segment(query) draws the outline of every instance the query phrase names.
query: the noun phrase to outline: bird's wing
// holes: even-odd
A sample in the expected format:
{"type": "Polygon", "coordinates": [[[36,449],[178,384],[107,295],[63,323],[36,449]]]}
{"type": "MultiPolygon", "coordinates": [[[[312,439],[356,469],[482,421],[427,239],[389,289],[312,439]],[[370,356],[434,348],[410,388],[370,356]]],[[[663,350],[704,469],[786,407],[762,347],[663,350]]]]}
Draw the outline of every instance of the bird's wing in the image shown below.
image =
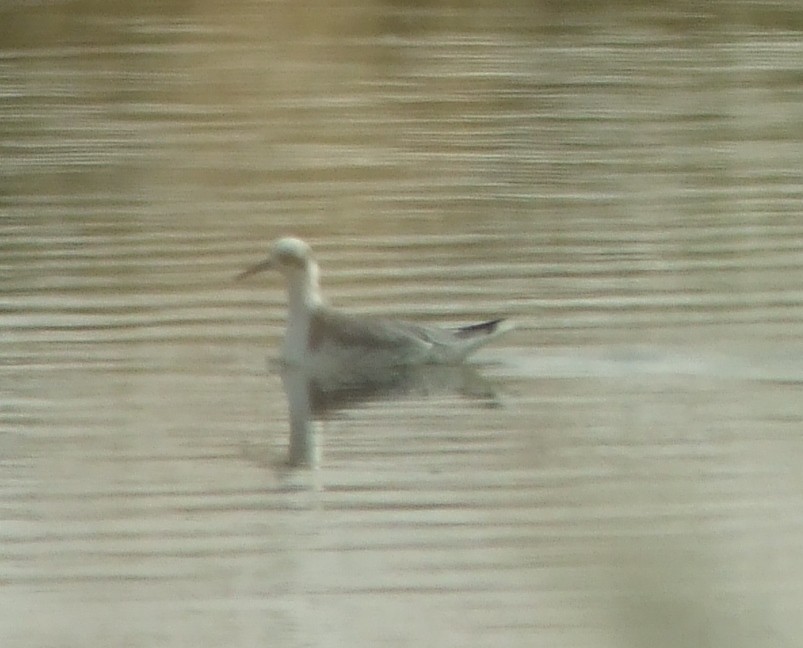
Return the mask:
{"type": "Polygon", "coordinates": [[[446,362],[459,361],[484,344],[513,327],[507,321],[499,319],[459,328],[444,328],[423,326],[404,321],[355,316],[326,308],[319,311],[313,318],[310,334],[310,342],[313,347],[318,343],[334,344],[344,348],[364,349],[367,354],[379,354],[391,362],[401,364],[424,362],[446,362]]]}
{"type": "Polygon", "coordinates": [[[314,348],[318,346],[333,345],[344,348],[364,350],[366,354],[373,355],[380,354],[392,362],[403,364],[421,362],[426,358],[433,343],[425,336],[417,334],[413,327],[397,321],[355,316],[326,308],[318,311],[312,318],[310,332],[310,346],[314,348]]]}

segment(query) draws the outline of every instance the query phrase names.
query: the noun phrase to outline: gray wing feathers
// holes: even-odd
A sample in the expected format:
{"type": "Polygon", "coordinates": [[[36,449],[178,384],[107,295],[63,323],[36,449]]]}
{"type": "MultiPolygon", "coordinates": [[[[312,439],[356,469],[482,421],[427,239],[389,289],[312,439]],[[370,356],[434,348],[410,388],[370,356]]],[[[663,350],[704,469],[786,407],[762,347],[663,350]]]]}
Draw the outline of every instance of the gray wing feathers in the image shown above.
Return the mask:
{"type": "Polygon", "coordinates": [[[427,327],[401,321],[358,317],[326,309],[319,312],[314,316],[310,333],[310,345],[314,348],[318,342],[353,348],[363,348],[368,355],[381,354],[395,362],[402,364],[422,362],[448,362],[461,360],[485,343],[513,327],[505,320],[499,319],[454,329],[427,327]]]}

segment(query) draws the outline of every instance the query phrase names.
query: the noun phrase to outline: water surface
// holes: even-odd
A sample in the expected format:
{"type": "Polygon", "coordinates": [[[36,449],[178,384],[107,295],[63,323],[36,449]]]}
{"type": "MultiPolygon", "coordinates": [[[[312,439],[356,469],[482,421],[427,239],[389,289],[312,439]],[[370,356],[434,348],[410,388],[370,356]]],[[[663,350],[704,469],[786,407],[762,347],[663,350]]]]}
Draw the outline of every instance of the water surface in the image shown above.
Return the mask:
{"type": "Polygon", "coordinates": [[[708,7],[611,3],[593,10],[575,3],[452,4],[340,3],[288,6],[245,1],[217,4],[13,3],[2,10],[0,118],[4,131],[0,161],[0,549],[0,642],[4,646],[384,646],[797,646],[803,600],[803,440],[803,289],[801,11],[796,3],[719,2],[708,7]],[[288,466],[292,416],[274,358],[283,327],[284,297],[278,277],[235,283],[235,274],[265,255],[270,239],[290,232],[308,239],[318,254],[328,299],[354,311],[452,325],[504,314],[517,320],[518,330],[480,353],[468,373],[447,371],[329,401],[309,424],[310,466],[288,466]]]}

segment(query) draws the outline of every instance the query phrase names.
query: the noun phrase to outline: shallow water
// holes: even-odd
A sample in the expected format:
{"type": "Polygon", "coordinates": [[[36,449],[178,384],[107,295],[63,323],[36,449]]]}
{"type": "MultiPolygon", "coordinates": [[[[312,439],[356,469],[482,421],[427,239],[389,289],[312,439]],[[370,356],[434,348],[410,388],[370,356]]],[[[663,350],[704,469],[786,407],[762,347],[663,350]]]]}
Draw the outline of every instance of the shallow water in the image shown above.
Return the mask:
{"type": "Polygon", "coordinates": [[[732,2],[711,8],[609,2],[599,9],[542,3],[401,6],[382,2],[284,6],[255,2],[217,4],[13,3],[2,10],[0,288],[0,642],[4,646],[360,646],[796,646],[803,602],[803,440],[803,287],[801,11],[796,2],[732,2]],[[469,370],[432,370],[396,384],[324,398],[322,415],[308,421],[292,463],[290,406],[274,358],[283,327],[284,297],[278,277],[235,283],[235,274],[265,255],[270,239],[291,232],[310,240],[322,263],[324,292],[336,306],[451,325],[504,314],[516,319],[517,330],[481,352],[469,370]]]}

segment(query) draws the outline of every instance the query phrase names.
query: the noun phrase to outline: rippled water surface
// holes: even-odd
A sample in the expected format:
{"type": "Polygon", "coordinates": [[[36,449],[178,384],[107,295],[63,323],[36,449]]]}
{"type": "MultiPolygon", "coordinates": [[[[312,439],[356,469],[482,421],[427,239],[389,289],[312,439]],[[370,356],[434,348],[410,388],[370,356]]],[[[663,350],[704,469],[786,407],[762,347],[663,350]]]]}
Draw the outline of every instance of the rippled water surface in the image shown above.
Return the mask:
{"type": "Polygon", "coordinates": [[[0,644],[5,648],[37,646],[728,646],[798,646],[803,632],[803,183],[803,13],[798,2],[608,3],[591,10],[583,3],[275,3],[243,0],[231,3],[11,2],[0,9],[0,576],[0,644]],[[307,391],[305,378],[281,376],[274,359],[283,328],[285,297],[278,276],[235,282],[236,273],[265,256],[269,240],[289,232],[307,238],[319,256],[328,300],[352,311],[451,325],[502,315],[515,319],[518,329],[480,352],[470,367],[433,369],[343,392],[307,391]]]}

